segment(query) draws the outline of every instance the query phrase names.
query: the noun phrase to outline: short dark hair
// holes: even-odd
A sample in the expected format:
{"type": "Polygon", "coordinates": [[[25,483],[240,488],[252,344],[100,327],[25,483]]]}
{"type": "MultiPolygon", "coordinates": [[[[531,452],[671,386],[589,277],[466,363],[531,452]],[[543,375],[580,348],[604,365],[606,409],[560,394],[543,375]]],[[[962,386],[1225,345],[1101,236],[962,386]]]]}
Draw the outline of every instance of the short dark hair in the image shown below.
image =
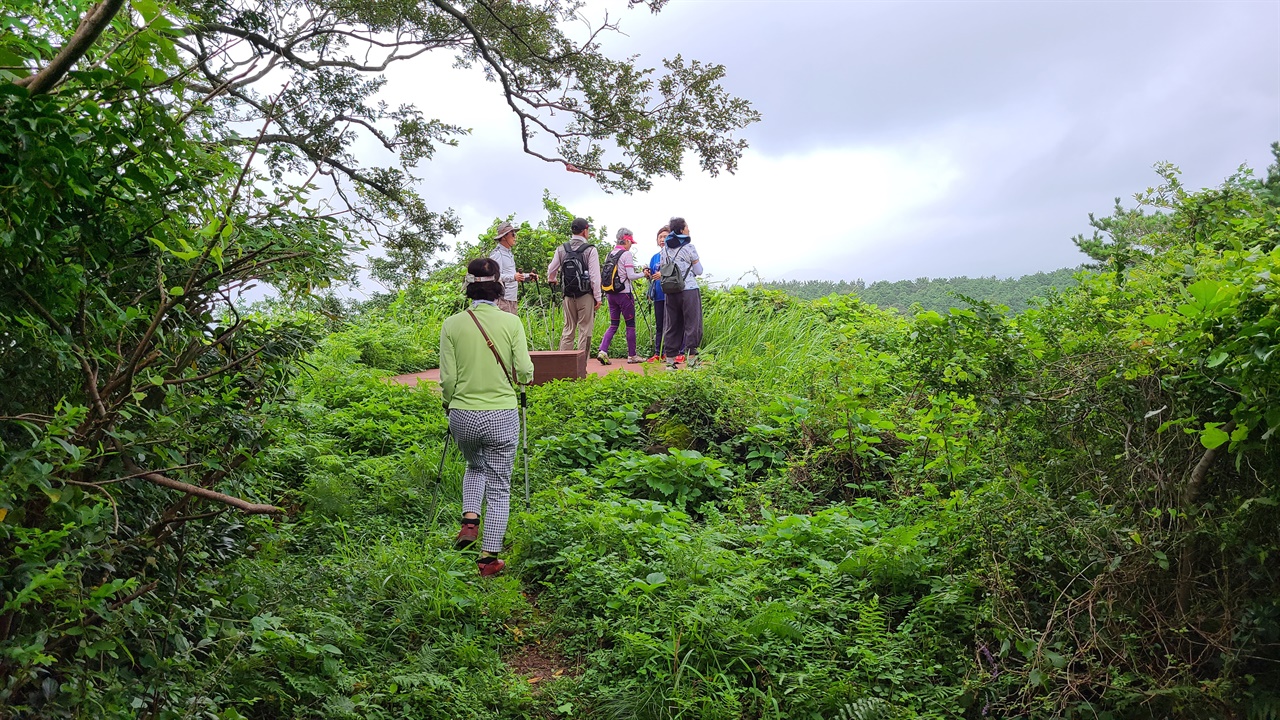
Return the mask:
{"type": "Polygon", "coordinates": [[[590,224],[588,220],[579,217],[574,219],[571,226],[572,233],[575,235],[581,234],[588,229],[590,224]]]}
{"type": "Polygon", "coordinates": [[[670,232],[670,227],[666,224],[657,231],[658,234],[666,234],[670,232]]]}
{"type": "MultiPolygon", "coordinates": [[[[465,288],[466,297],[473,300],[481,300],[494,301],[502,297],[505,287],[500,281],[487,281],[468,283],[465,288]]],[[[492,276],[498,277],[501,271],[497,261],[487,257],[471,260],[467,267],[467,273],[473,276],[480,277],[492,276]]]]}
{"type": "Polygon", "coordinates": [[[687,226],[685,219],[678,217],[674,217],[670,219],[668,227],[669,227],[670,231],[676,234],[684,234],[687,226]]]}

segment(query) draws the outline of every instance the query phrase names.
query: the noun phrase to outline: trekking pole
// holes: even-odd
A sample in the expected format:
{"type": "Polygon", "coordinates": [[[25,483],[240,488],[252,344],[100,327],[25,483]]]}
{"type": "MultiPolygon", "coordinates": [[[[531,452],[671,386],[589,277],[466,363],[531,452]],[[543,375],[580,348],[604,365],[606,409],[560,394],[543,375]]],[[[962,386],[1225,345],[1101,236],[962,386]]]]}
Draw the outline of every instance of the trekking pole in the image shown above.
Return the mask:
{"type": "Polygon", "coordinates": [[[655,333],[653,312],[651,306],[651,302],[647,291],[641,303],[642,308],[641,313],[646,322],[646,326],[650,331],[651,336],[655,333]]]}
{"type": "Polygon", "coordinates": [[[522,387],[520,394],[520,403],[522,422],[521,421],[523,454],[525,489],[524,500],[525,498],[525,510],[528,511],[530,502],[530,485],[529,476],[528,453],[527,404],[527,394],[526,389],[522,387]]]}
{"type": "Polygon", "coordinates": [[[437,480],[429,513],[434,523],[436,519],[436,511],[439,499],[441,487],[444,480],[443,471],[451,440],[452,440],[451,434],[447,428],[443,447],[438,467],[437,480]]]}
{"type": "Polygon", "coordinates": [[[535,302],[539,309],[543,317],[543,329],[545,329],[546,321],[546,314],[541,297],[541,277],[535,279],[535,302]]]}
{"type": "MultiPolygon", "coordinates": [[[[555,301],[555,294],[551,287],[547,284],[548,294],[548,301],[543,307],[544,328],[548,335],[548,342],[547,346],[548,350],[552,349],[556,347],[549,319],[552,307],[555,301]]],[[[540,285],[542,281],[540,277],[538,281],[540,285]]],[[[539,299],[541,291],[539,287],[539,299]]]]}

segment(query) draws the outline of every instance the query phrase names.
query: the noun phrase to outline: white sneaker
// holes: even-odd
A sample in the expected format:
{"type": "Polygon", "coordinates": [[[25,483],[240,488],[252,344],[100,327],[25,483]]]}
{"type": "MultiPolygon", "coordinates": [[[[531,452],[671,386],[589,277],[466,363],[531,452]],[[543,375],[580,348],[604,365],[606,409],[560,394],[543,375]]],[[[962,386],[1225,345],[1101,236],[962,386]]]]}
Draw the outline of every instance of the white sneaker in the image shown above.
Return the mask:
{"type": "Polygon", "coordinates": [[[603,365],[610,365],[610,360],[608,354],[602,350],[597,353],[596,357],[599,362],[603,365]]]}

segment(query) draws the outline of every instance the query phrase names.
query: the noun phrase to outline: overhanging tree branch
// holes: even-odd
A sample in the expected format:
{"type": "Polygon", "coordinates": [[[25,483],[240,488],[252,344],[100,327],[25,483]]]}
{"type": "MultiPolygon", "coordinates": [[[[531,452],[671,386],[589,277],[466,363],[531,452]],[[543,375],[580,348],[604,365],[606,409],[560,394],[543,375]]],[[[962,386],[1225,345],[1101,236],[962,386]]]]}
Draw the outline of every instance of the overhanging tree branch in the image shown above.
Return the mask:
{"type": "Polygon", "coordinates": [[[82,19],[72,37],[45,68],[32,75],[15,80],[15,84],[25,87],[34,95],[48,93],[89,50],[123,5],[125,0],[104,0],[91,8],[82,19]]]}
{"type": "Polygon", "coordinates": [[[139,477],[154,484],[179,491],[236,508],[247,514],[284,514],[284,509],[275,506],[248,502],[248,501],[211,490],[172,479],[157,473],[143,473],[139,477]]]}

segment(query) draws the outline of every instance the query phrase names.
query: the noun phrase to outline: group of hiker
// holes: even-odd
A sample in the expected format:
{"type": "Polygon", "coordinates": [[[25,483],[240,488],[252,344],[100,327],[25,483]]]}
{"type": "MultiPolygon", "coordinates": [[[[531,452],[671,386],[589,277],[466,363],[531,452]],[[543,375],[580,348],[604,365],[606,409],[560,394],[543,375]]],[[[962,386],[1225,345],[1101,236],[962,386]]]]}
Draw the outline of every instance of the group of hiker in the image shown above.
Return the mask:
{"type": "MultiPolygon", "coordinates": [[[[602,260],[589,238],[590,222],[576,217],[571,227],[572,237],[557,247],[545,272],[548,284],[561,287],[564,327],[559,344],[559,350],[589,350],[597,311],[606,303],[610,321],[595,355],[600,364],[610,364],[609,347],[620,326],[624,322],[627,347],[626,363],[663,362],[672,368],[684,363],[695,364],[702,337],[701,293],[696,278],[704,272],[696,249],[691,242],[687,222],[682,218],[674,218],[657,232],[656,242],[659,249],[644,266],[637,262],[633,251],[636,241],[632,231],[624,227],[617,231],[615,247],[602,260]],[[637,354],[636,327],[636,280],[646,279],[645,300],[652,304],[654,323],[653,352],[646,360],[637,354]]],[[[517,238],[517,229],[506,221],[497,227],[497,246],[490,256],[499,263],[504,291],[496,306],[515,315],[518,311],[518,284],[538,280],[539,274],[517,271],[513,251],[517,238]]]]}
{"type": "MultiPolygon", "coordinates": [[[[510,484],[520,435],[522,391],[534,374],[524,328],[518,316],[518,284],[539,279],[537,274],[517,270],[513,249],[518,239],[516,227],[504,222],[497,228],[497,246],[490,256],[469,261],[464,288],[470,307],[445,319],[442,327],[439,360],[442,397],[451,436],[466,459],[461,526],[454,543],[459,550],[481,543],[477,567],[482,576],[496,575],[506,567],[500,557],[509,514],[510,484]],[[482,505],[484,512],[483,540],[479,539],[482,505]]],[[[702,303],[697,279],[704,271],[684,218],[674,217],[656,233],[658,250],[644,267],[632,255],[635,239],[629,228],[617,230],[615,246],[602,261],[589,238],[590,222],[576,217],[571,225],[572,237],[557,247],[546,271],[547,283],[561,287],[565,326],[558,349],[587,351],[590,347],[596,312],[607,302],[610,321],[595,358],[609,365],[608,350],[621,322],[626,324],[627,363],[646,362],[637,354],[635,282],[647,279],[646,300],[652,303],[655,322],[654,347],[650,362],[663,362],[673,369],[686,362],[695,366],[702,337],[702,303]]]]}

